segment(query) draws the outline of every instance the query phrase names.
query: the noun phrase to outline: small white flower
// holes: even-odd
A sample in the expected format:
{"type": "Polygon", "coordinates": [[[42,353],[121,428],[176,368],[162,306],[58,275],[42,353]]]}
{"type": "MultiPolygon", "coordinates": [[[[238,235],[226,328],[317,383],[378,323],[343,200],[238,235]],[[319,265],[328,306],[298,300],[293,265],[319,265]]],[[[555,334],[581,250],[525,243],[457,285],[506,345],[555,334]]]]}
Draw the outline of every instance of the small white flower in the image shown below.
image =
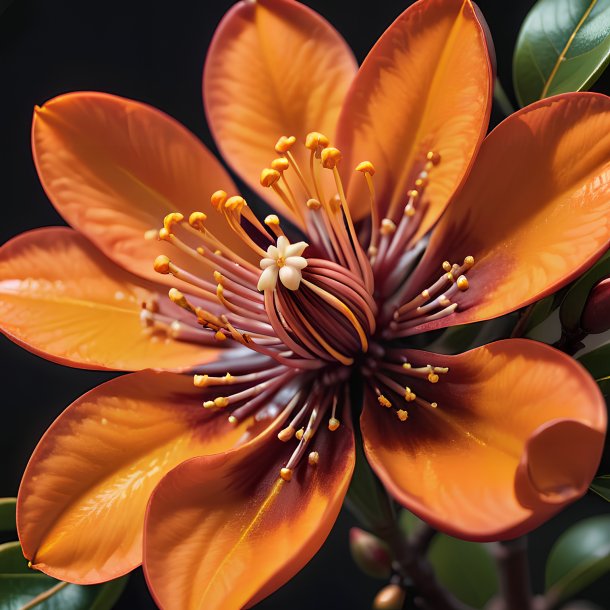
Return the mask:
{"type": "Polygon", "coordinates": [[[291,245],[289,241],[285,236],[280,236],[277,241],[277,246],[270,245],[267,250],[267,257],[260,260],[260,267],[263,271],[259,279],[257,287],[259,291],[274,290],[277,284],[278,274],[281,282],[287,289],[294,291],[298,289],[302,278],[302,269],[308,265],[307,260],[301,255],[308,246],[306,242],[301,241],[291,245]]]}

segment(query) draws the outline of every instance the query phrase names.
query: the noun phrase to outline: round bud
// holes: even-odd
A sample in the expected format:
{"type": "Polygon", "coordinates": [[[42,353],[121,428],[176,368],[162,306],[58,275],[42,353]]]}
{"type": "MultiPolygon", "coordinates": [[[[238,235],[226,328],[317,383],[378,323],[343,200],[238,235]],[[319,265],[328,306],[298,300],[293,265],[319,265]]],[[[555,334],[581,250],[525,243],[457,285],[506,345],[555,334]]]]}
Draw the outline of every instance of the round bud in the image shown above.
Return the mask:
{"type": "Polygon", "coordinates": [[[379,591],[374,600],[373,605],[373,610],[401,610],[403,607],[406,595],[405,590],[396,584],[390,584],[379,591]]]}
{"type": "Polygon", "coordinates": [[[350,549],[353,560],[364,573],[374,578],[387,579],[391,576],[391,567],[392,559],[388,549],[384,542],[375,536],[357,527],[350,528],[349,537],[350,549]]]}
{"type": "Polygon", "coordinates": [[[597,283],[591,290],[582,314],[580,324],[583,330],[589,333],[594,334],[602,333],[610,329],[610,276],[597,283]]]}

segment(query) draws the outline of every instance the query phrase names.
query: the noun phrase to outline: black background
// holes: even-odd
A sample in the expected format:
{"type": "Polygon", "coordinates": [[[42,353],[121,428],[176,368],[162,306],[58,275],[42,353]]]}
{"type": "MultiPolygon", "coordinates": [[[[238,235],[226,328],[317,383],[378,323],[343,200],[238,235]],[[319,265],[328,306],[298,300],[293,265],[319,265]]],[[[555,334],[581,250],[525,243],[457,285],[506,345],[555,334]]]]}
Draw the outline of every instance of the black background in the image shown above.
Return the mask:
{"type": "MultiPolygon", "coordinates": [[[[152,104],[178,119],[215,150],[206,125],[201,102],[201,73],[206,50],[217,23],[232,1],[176,0],[172,3],[139,0],[90,2],[79,0],[14,0],[0,15],[0,196],[2,215],[0,238],[2,243],[22,231],[41,226],[64,224],[47,200],[37,178],[31,156],[29,135],[33,106],[66,91],[97,90],[114,93],[152,104]]],[[[84,392],[113,375],[67,368],[41,360],[0,337],[1,379],[2,396],[0,426],[0,496],[16,495],[21,473],[39,437],[63,408],[84,392]]],[[[288,584],[257,607],[266,609],[367,608],[381,584],[358,573],[349,556],[347,537],[353,519],[344,511],[326,545],[304,570],[288,584]]],[[[361,61],[379,35],[410,2],[390,0],[356,3],[351,0],[307,0],[307,4],[331,21],[350,44],[361,61]]],[[[496,45],[499,75],[511,97],[511,57],[519,26],[533,2],[529,0],[504,1],[480,0],[479,5],[488,22],[496,45]]],[[[531,535],[533,577],[537,589],[542,587],[545,555],[559,533],[577,519],[608,510],[602,500],[591,494],[531,535]]],[[[141,574],[136,572],[117,608],[133,610],[155,607],[149,597],[141,574]]],[[[601,602],[604,594],[601,583],[590,592],[601,602]]],[[[607,76],[594,89],[608,93],[607,76]]],[[[494,108],[492,123],[501,119],[500,113],[494,108]]]]}

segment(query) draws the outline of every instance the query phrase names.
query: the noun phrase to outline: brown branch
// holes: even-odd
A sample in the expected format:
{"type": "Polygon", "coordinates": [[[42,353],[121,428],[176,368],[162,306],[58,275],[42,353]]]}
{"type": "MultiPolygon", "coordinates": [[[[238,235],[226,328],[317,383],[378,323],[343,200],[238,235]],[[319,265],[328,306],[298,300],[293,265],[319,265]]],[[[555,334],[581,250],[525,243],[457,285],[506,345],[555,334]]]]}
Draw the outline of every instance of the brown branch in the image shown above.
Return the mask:
{"type": "Polygon", "coordinates": [[[535,610],[530,581],[527,551],[527,541],[525,537],[497,543],[493,546],[495,558],[497,563],[500,582],[500,598],[493,603],[493,610],[535,610]]]}

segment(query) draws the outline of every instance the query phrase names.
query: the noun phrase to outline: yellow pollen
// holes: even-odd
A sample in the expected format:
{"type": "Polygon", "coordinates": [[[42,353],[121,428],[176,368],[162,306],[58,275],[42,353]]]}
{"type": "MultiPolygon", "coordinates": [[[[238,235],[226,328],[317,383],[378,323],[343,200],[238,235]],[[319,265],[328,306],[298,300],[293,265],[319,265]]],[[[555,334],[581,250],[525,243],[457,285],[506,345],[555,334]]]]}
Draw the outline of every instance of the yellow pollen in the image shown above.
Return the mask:
{"type": "Polygon", "coordinates": [[[405,410],[401,409],[396,412],[398,419],[403,422],[407,420],[408,416],[408,412],[405,410]]]}
{"type": "Polygon", "coordinates": [[[455,279],[452,273],[450,272],[446,274],[446,278],[449,282],[454,283],[455,281],[455,279]]]}
{"type": "Polygon", "coordinates": [[[285,266],[286,262],[284,257],[278,257],[275,262],[275,265],[279,268],[281,268],[285,266]]]}
{"type": "Polygon", "coordinates": [[[429,151],[426,156],[427,161],[432,161],[433,165],[437,165],[440,163],[441,159],[441,155],[437,152],[433,151],[429,151]]]}
{"type": "Polygon", "coordinates": [[[381,224],[380,231],[382,235],[388,235],[393,234],[396,230],[396,224],[392,220],[388,218],[383,218],[381,224]]]}
{"type": "Polygon", "coordinates": [[[274,159],[271,163],[271,168],[281,173],[287,170],[290,165],[288,161],[285,157],[281,157],[274,159]]]}
{"type": "Polygon", "coordinates": [[[464,275],[460,275],[457,279],[457,285],[459,290],[461,291],[465,291],[469,288],[469,283],[467,279],[464,275]]]}
{"type": "Polygon", "coordinates": [[[315,151],[320,148],[324,148],[328,147],[329,143],[329,139],[324,135],[319,132],[314,131],[307,134],[305,142],[305,145],[307,149],[315,151]]]}
{"type": "Polygon", "coordinates": [[[463,265],[464,264],[467,268],[471,268],[474,264],[475,261],[473,256],[467,256],[468,257],[465,257],[463,265]]]}
{"type": "Polygon", "coordinates": [[[280,218],[276,215],[272,214],[267,216],[263,222],[272,230],[273,234],[277,237],[284,236],[284,233],[280,226],[280,218]]]}
{"type": "Polygon", "coordinates": [[[217,283],[222,284],[224,279],[222,275],[219,271],[214,271],[213,275],[214,279],[217,283]]]}
{"type": "Polygon", "coordinates": [[[229,403],[229,399],[226,397],[215,397],[214,402],[215,406],[221,408],[225,408],[229,403]]]}
{"type": "Polygon", "coordinates": [[[310,209],[316,210],[320,209],[321,205],[320,201],[316,200],[318,199],[311,198],[310,200],[309,198],[306,204],[309,210],[310,209]]]}
{"type": "Polygon", "coordinates": [[[294,435],[295,431],[294,427],[290,426],[288,426],[280,431],[277,436],[280,441],[286,442],[291,439],[294,435]]]}
{"type": "Polygon", "coordinates": [[[292,136],[286,137],[288,136],[281,136],[278,140],[275,146],[275,151],[280,154],[288,152],[296,142],[296,137],[292,136]]]}
{"type": "Polygon", "coordinates": [[[152,240],[157,239],[158,235],[158,230],[156,229],[150,229],[144,232],[144,239],[148,241],[152,240]]]}
{"type": "Polygon", "coordinates": [[[214,336],[215,340],[220,341],[225,341],[227,337],[226,336],[222,331],[218,330],[215,334],[214,336]]]}
{"type": "Polygon", "coordinates": [[[280,476],[283,480],[288,481],[290,481],[292,477],[293,472],[292,469],[286,468],[285,467],[280,470],[280,476]]]}
{"type": "Polygon", "coordinates": [[[207,215],[202,212],[193,212],[189,217],[189,225],[195,229],[201,231],[203,231],[205,227],[205,222],[207,219],[207,215]]]}
{"type": "Polygon", "coordinates": [[[228,421],[233,425],[237,424],[238,422],[237,418],[233,415],[232,415],[228,417],[228,421]]]}
{"type": "Polygon", "coordinates": [[[206,401],[203,403],[203,407],[207,409],[212,408],[215,406],[213,401],[206,401]]]}
{"type": "Polygon", "coordinates": [[[32,569],[32,565],[33,565],[31,561],[28,561],[27,563],[27,567],[30,569],[32,569]]]}
{"type": "Polygon", "coordinates": [[[264,187],[270,187],[279,181],[281,174],[277,169],[266,168],[262,170],[260,177],[260,184],[264,187]]]}
{"type": "Polygon", "coordinates": [[[172,302],[184,308],[188,308],[188,303],[185,296],[179,290],[175,288],[171,288],[168,293],[168,296],[172,302]]]}
{"type": "Polygon", "coordinates": [[[313,451],[309,453],[308,459],[308,463],[313,466],[317,465],[319,462],[319,454],[317,451],[313,451]]]}
{"type": "Polygon", "coordinates": [[[167,215],[166,215],[163,222],[164,228],[169,234],[172,234],[174,225],[183,222],[184,218],[183,214],[177,212],[173,212],[167,215]]]}
{"type": "Polygon", "coordinates": [[[329,420],[328,424],[328,428],[330,431],[334,431],[338,429],[340,425],[340,424],[339,420],[333,417],[329,420]]]}
{"type": "Polygon", "coordinates": [[[371,176],[375,174],[375,169],[373,165],[370,161],[363,161],[356,166],[355,171],[371,175],[371,176]]]}
{"type": "Polygon", "coordinates": [[[407,370],[412,368],[412,365],[410,363],[406,362],[404,364],[403,362],[402,368],[407,369],[407,370]]]}
{"type": "Polygon", "coordinates": [[[170,261],[168,257],[164,255],[160,255],[156,257],[153,267],[155,271],[162,274],[169,274],[170,270],[169,265],[170,265],[170,261]]]}
{"type": "Polygon", "coordinates": [[[209,379],[208,375],[194,375],[194,379],[193,379],[195,387],[206,387],[209,379]]]}
{"type": "Polygon", "coordinates": [[[342,159],[342,154],[337,148],[331,147],[327,147],[322,150],[321,153],[322,164],[324,168],[329,169],[334,169],[342,159]]]}
{"type": "Polygon", "coordinates": [[[433,403],[430,403],[430,406],[433,408],[437,408],[438,406],[439,405],[435,402],[431,402],[433,403]]]}
{"type": "Polygon", "coordinates": [[[429,382],[433,383],[437,383],[439,380],[439,376],[435,373],[430,373],[427,378],[429,382]]]}
{"type": "Polygon", "coordinates": [[[392,406],[390,401],[382,394],[378,396],[378,401],[380,405],[384,407],[389,408],[392,406]]]}
{"type": "Polygon", "coordinates": [[[300,428],[295,434],[296,438],[300,441],[303,437],[304,432],[304,428],[300,428]]]}
{"type": "Polygon", "coordinates": [[[228,197],[227,193],[222,190],[218,190],[212,194],[210,200],[213,207],[219,212],[226,201],[228,197]]]}
{"type": "Polygon", "coordinates": [[[451,271],[452,267],[451,263],[449,261],[445,261],[442,263],[442,267],[445,272],[447,272],[451,271]]]}
{"type": "Polygon", "coordinates": [[[247,204],[244,198],[238,195],[230,197],[225,201],[224,205],[225,209],[233,211],[241,212],[242,208],[247,205],[247,204]]]}
{"type": "Polygon", "coordinates": [[[158,232],[158,236],[159,240],[165,241],[169,241],[171,234],[167,229],[163,228],[161,228],[158,232]]]}
{"type": "Polygon", "coordinates": [[[405,387],[405,392],[404,397],[407,402],[411,402],[415,400],[416,398],[416,394],[412,392],[410,388],[409,387],[405,387]]]}

